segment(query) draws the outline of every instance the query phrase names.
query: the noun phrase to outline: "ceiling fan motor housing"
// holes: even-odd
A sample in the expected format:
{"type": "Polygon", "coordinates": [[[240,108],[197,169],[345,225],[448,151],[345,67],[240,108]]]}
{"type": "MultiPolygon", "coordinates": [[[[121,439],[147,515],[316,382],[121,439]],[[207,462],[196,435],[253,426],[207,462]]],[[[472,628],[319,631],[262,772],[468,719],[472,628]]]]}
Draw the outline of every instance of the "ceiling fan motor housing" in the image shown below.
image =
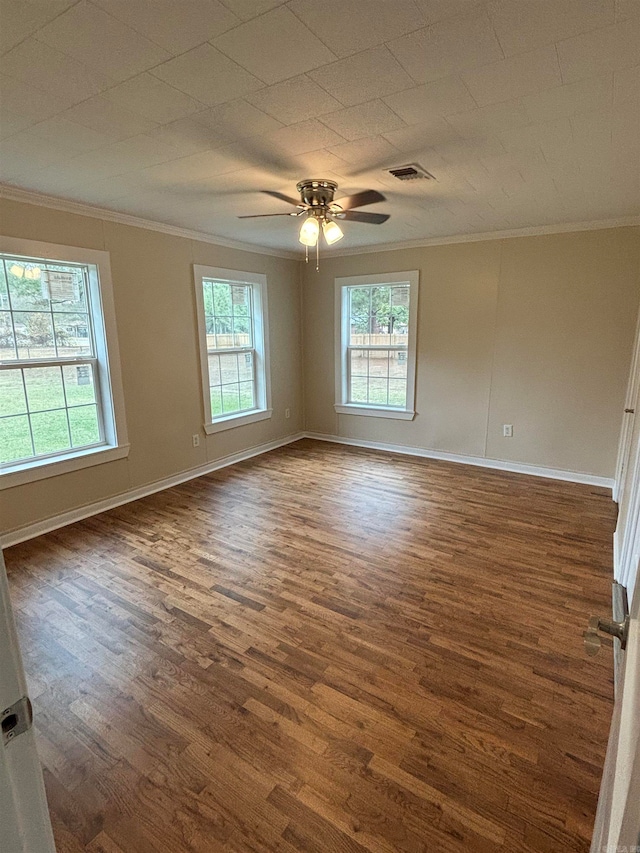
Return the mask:
{"type": "Polygon", "coordinates": [[[313,207],[327,208],[333,201],[334,195],[338,185],[334,181],[311,179],[307,179],[297,183],[297,189],[300,194],[303,204],[313,207]]]}

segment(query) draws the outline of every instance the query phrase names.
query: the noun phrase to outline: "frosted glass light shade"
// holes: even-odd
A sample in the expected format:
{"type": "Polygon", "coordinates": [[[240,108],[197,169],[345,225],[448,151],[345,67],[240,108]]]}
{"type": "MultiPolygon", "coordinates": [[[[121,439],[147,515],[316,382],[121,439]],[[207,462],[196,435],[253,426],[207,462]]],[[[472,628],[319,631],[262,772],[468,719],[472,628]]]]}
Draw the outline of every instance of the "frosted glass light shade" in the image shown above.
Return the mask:
{"type": "Polygon", "coordinates": [[[319,226],[318,219],[314,216],[311,215],[306,218],[301,227],[299,235],[299,241],[304,245],[311,247],[315,246],[317,243],[319,235],[319,226]]]}
{"type": "Polygon", "coordinates": [[[328,245],[331,245],[343,238],[344,234],[336,222],[331,220],[325,220],[323,223],[323,231],[325,239],[328,245]]]}

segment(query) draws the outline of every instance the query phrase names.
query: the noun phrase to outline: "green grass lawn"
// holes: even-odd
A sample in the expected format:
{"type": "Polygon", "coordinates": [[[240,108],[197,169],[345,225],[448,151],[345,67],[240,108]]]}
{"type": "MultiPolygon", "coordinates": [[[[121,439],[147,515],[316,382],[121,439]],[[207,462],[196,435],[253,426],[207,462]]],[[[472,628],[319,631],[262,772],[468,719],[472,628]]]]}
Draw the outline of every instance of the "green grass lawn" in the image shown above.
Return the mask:
{"type": "Polygon", "coordinates": [[[212,414],[214,418],[220,416],[249,410],[255,408],[255,405],[252,382],[242,382],[235,385],[212,387],[210,391],[212,414]]]}
{"type": "Polygon", "coordinates": [[[406,404],[406,379],[390,379],[388,388],[386,378],[351,376],[351,402],[355,403],[379,405],[403,408],[406,404]]]}
{"type": "Polygon", "coordinates": [[[98,443],[100,438],[95,392],[91,377],[75,366],[25,369],[25,383],[20,369],[0,370],[0,463],[14,462],[37,455],[47,454],[98,443]]]}

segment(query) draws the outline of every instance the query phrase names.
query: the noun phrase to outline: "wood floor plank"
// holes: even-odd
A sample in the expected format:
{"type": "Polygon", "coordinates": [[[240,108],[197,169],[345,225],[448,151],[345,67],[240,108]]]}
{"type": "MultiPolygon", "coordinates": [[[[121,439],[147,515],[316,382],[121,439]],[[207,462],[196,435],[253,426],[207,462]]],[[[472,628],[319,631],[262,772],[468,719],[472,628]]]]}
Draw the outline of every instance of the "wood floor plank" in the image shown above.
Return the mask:
{"type": "Polygon", "coordinates": [[[612,705],[611,644],[595,659],[585,657],[581,637],[591,613],[609,613],[615,507],[605,489],[304,440],[24,543],[5,552],[58,849],[78,853],[460,853],[588,852],[612,705]]]}

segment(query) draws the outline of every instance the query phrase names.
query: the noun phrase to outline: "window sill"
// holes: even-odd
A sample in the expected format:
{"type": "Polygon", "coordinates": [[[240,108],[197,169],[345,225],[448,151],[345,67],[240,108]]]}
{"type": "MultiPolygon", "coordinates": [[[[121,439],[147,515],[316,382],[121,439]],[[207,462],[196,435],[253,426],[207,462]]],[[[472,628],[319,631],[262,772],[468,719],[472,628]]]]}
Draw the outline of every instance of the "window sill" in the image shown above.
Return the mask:
{"type": "Polygon", "coordinates": [[[262,410],[256,410],[244,413],[229,415],[223,418],[216,419],[214,422],[204,425],[205,433],[209,435],[226,430],[264,420],[272,418],[272,409],[264,409],[262,410]]]}
{"type": "Polygon", "coordinates": [[[335,411],[340,414],[354,415],[395,419],[408,420],[413,420],[415,416],[415,411],[387,408],[379,408],[355,404],[334,404],[335,411]]]}
{"type": "Polygon", "coordinates": [[[79,451],[54,458],[22,462],[5,468],[0,471],[0,490],[63,474],[127,457],[129,453],[130,444],[124,444],[116,447],[112,446],[93,447],[83,451],[79,451]]]}

